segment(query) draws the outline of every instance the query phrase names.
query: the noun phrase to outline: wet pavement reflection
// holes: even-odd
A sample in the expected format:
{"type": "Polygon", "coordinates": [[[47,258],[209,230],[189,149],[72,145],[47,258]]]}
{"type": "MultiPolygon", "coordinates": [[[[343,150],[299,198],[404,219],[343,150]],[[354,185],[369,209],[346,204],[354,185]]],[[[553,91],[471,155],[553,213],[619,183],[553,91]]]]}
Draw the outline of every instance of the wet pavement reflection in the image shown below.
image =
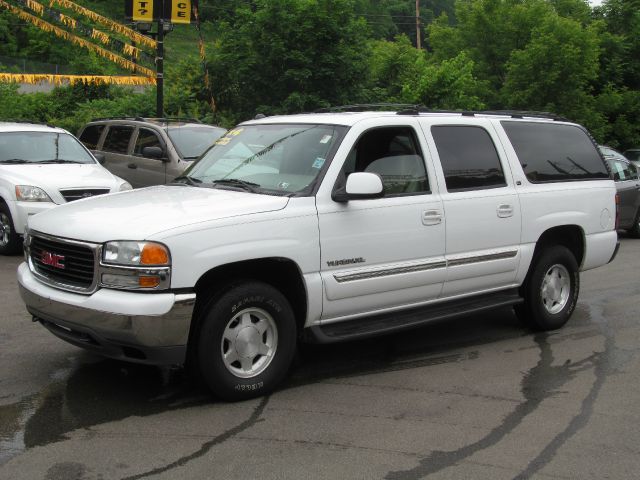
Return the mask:
{"type": "MultiPolygon", "coordinates": [[[[54,372],[51,376],[52,382],[37,394],[23,399],[17,403],[0,407],[0,465],[26,449],[62,440],[67,432],[136,416],[149,416],[176,409],[188,408],[217,401],[183,368],[158,367],[134,364],[96,357],[80,350],[73,366],[54,372]]],[[[475,317],[452,320],[432,324],[418,330],[368,340],[332,345],[302,345],[289,377],[281,389],[292,388],[333,378],[367,375],[463,361],[478,355],[477,351],[453,353],[457,349],[483,345],[528,334],[518,322],[511,310],[505,309],[475,317]]]]}

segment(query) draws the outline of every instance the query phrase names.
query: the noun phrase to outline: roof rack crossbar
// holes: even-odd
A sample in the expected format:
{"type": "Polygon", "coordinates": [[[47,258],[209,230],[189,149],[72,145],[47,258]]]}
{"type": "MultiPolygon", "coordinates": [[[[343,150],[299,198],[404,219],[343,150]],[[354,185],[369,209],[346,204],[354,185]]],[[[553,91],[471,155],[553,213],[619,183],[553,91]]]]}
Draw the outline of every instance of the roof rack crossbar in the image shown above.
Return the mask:
{"type": "Polygon", "coordinates": [[[556,121],[570,121],[566,118],[551,112],[516,110],[444,110],[430,109],[424,106],[414,106],[409,109],[397,112],[398,115],[417,115],[421,113],[452,114],[459,114],[463,116],[489,115],[506,116],[513,118],[521,119],[526,117],[531,118],[550,119],[556,121]]]}
{"type": "Polygon", "coordinates": [[[321,113],[354,112],[373,110],[382,110],[386,109],[390,111],[395,111],[401,108],[409,109],[417,106],[412,104],[390,103],[372,103],[370,104],[356,104],[322,108],[314,111],[314,113],[321,113]]]}
{"type": "Polygon", "coordinates": [[[163,123],[179,122],[196,123],[203,123],[198,119],[187,117],[161,117],[123,116],[116,116],[114,117],[107,117],[95,118],[90,121],[120,120],[148,121],[153,121],[163,123]]]}

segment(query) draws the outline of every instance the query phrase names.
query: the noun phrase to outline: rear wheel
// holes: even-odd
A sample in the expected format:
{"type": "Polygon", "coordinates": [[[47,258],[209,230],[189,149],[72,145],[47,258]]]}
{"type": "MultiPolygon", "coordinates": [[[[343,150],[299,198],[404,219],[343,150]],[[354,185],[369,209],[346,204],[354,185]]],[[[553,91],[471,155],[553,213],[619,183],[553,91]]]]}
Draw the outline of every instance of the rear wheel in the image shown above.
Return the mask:
{"type": "Polygon", "coordinates": [[[21,246],[20,236],[16,233],[11,213],[7,205],[0,201],[0,255],[11,255],[20,252],[21,246]]]}
{"type": "Polygon", "coordinates": [[[279,291],[267,284],[259,282],[246,282],[232,287],[212,302],[204,311],[198,340],[198,364],[201,375],[209,389],[224,400],[244,400],[269,393],[283,380],[292,362],[296,347],[296,324],[291,306],[287,300],[279,291]]]}
{"type": "Polygon", "coordinates": [[[551,330],[560,328],[568,321],[575,308],[579,293],[579,274],[577,262],[571,251],[565,247],[556,245],[545,249],[534,261],[535,262],[521,290],[524,298],[524,303],[516,307],[516,313],[523,321],[533,328],[541,330],[551,330]]]}
{"type": "Polygon", "coordinates": [[[634,224],[629,230],[629,233],[636,238],[640,238],[640,207],[637,212],[635,217],[634,224]]]}

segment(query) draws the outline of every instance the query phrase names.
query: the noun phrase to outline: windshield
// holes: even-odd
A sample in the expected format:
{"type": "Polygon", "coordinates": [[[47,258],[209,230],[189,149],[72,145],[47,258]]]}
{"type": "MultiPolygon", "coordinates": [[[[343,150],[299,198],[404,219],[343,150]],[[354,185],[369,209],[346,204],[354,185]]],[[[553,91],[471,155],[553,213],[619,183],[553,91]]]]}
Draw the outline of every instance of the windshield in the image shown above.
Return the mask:
{"type": "Polygon", "coordinates": [[[222,188],[235,188],[242,187],[263,193],[282,194],[291,194],[307,192],[311,188],[327,159],[332,147],[346,128],[330,125],[312,125],[270,124],[237,127],[216,141],[214,146],[197,162],[185,171],[185,175],[200,185],[213,184],[222,188]]]}
{"type": "Polygon", "coordinates": [[[204,126],[179,126],[169,127],[167,130],[168,135],[175,146],[181,158],[186,159],[196,159],[209,148],[214,144],[214,142],[224,134],[226,130],[222,128],[202,125],[204,126]]]}
{"type": "Polygon", "coordinates": [[[614,159],[626,161],[628,159],[627,158],[617,151],[609,147],[604,146],[600,146],[599,148],[605,158],[614,158],[614,159]]]}
{"type": "Polygon", "coordinates": [[[95,162],[92,156],[76,138],[67,133],[45,132],[5,132],[0,134],[0,163],[79,163],[90,164],[95,162]]]}

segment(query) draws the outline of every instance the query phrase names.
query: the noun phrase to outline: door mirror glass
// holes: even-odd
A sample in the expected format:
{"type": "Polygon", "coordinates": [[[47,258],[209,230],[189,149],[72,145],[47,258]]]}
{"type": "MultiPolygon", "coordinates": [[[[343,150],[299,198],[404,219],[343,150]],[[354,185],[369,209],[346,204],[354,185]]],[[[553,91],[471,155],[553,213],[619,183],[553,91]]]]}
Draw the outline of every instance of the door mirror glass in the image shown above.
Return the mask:
{"type": "Polygon", "coordinates": [[[163,159],[164,153],[163,149],[161,147],[155,146],[151,146],[147,147],[142,148],[142,155],[147,158],[163,159]]]}

